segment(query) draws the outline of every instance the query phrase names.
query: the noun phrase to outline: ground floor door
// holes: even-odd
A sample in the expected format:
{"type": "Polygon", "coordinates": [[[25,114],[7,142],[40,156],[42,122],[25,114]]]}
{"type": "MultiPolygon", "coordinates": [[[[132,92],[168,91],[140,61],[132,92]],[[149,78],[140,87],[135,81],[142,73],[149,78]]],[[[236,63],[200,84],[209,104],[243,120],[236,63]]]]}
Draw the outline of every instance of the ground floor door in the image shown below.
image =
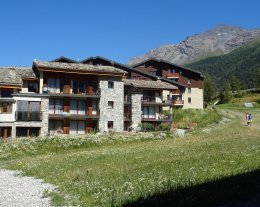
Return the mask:
{"type": "Polygon", "coordinates": [[[12,128],[10,127],[0,127],[0,138],[5,139],[9,137],[11,137],[12,128]]]}

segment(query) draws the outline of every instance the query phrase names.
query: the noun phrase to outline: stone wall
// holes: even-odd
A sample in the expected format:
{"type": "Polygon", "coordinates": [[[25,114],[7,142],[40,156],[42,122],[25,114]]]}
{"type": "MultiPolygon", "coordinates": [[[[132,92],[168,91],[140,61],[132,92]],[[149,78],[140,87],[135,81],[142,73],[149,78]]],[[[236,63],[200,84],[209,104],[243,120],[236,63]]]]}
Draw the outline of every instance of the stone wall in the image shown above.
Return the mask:
{"type": "Polygon", "coordinates": [[[41,103],[42,120],[41,132],[41,136],[46,136],[50,133],[48,133],[49,115],[49,98],[45,97],[43,97],[41,103]]]}
{"type": "Polygon", "coordinates": [[[104,76],[99,78],[99,85],[101,94],[100,95],[99,109],[100,109],[99,130],[100,132],[108,131],[108,126],[107,128],[108,121],[113,121],[113,130],[118,132],[122,132],[124,128],[124,120],[123,116],[124,104],[124,98],[123,100],[124,92],[124,85],[121,79],[121,77],[108,77],[104,76]],[[114,105],[113,109],[109,109],[108,106],[108,101],[113,101],[114,105]],[[112,88],[108,88],[108,84],[109,80],[114,82],[114,87],[112,88]]]}
{"type": "Polygon", "coordinates": [[[141,123],[142,117],[142,108],[141,106],[142,92],[143,94],[142,90],[138,89],[134,89],[134,87],[131,91],[131,95],[132,111],[132,125],[139,125],[141,123]]]}

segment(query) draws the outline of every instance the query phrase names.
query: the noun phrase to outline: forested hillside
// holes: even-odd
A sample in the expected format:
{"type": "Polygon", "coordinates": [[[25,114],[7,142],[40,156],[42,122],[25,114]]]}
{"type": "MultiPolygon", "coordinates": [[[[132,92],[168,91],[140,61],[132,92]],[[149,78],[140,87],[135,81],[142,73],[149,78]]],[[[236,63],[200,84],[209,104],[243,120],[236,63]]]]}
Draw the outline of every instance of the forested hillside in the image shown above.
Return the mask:
{"type": "Polygon", "coordinates": [[[260,39],[257,39],[235,50],[228,54],[220,56],[208,58],[201,60],[191,64],[187,65],[187,67],[210,74],[216,81],[217,87],[220,88],[228,82],[230,84],[232,77],[236,77],[240,81],[242,88],[250,88],[259,87],[260,71],[260,39]]]}

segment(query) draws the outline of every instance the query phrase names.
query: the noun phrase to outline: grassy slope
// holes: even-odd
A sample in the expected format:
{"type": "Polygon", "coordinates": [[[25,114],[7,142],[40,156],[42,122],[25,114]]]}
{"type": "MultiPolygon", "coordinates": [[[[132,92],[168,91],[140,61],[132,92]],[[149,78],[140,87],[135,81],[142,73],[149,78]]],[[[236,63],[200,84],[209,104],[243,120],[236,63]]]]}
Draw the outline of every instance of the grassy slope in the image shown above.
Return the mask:
{"type": "MultiPolygon", "coordinates": [[[[25,156],[21,155],[19,159],[14,158],[7,161],[2,162],[2,167],[13,169],[20,169],[27,175],[43,178],[47,182],[58,185],[62,195],[71,195],[72,204],[78,204],[82,206],[120,206],[141,198],[147,198],[153,195],[170,191],[183,186],[192,186],[225,177],[242,173],[260,168],[260,149],[259,130],[248,127],[241,127],[240,120],[236,120],[215,128],[209,133],[194,134],[184,138],[169,139],[147,141],[125,142],[116,142],[113,144],[96,147],[95,146],[85,147],[78,146],[78,149],[64,148],[55,153],[43,152],[25,156]]],[[[184,197],[185,200],[196,201],[196,197],[184,197]]],[[[214,203],[214,194],[210,198],[214,203]]],[[[180,201],[180,206],[186,206],[180,201]]]]}
{"type": "Polygon", "coordinates": [[[248,93],[244,95],[240,98],[232,98],[230,102],[225,104],[222,104],[218,105],[218,108],[232,109],[236,110],[240,110],[245,112],[246,111],[250,112],[250,111],[254,112],[255,111],[260,110],[260,93],[248,93]],[[251,102],[252,103],[254,107],[252,108],[245,108],[243,104],[247,102],[251,102]]]}
{"type": "Polygon", "coordinates": [[[228,79],[230,81],[232,76],[237,77],[240,81],[242,83],[246,85],[250,88],[256,87],[256,75],[255,75],[260,68],[260,39],[257,39],[237,49],[226,55],[219,56],[207,58],[187,65],[189,67],[198,71],[207,72],[215,78],[219,87],[225,84],[228,79]]]}

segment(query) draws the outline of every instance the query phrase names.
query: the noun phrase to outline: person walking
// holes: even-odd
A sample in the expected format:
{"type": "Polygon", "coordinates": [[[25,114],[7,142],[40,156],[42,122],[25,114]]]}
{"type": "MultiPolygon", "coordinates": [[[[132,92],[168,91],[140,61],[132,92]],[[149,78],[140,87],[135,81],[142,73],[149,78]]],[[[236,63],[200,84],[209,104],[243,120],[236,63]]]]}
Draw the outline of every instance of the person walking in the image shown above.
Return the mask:
{"type": "Polygon", "coordinates": [[[249,114],[247,112],[245,116],[247,127],[249,124],[249,114]]]}
{"type": "Polygon", "coordinates": [[[250,126],[252,125],[253,117],[250,113],[248,116],[249,127],[250,126]]]}

